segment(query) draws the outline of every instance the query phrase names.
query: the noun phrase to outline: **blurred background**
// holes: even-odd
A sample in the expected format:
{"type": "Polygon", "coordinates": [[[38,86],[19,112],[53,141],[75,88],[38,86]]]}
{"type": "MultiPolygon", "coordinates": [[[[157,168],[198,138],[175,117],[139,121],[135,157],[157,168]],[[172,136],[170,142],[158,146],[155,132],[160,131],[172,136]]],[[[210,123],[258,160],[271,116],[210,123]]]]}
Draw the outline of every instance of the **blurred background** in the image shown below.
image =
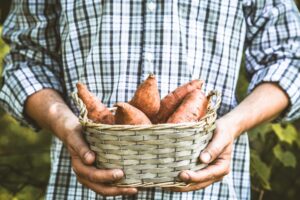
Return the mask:
{"type": "MultiPolygon", "coordinates": [[[[250,131],[251,159],[252,199],[281,200],[293,200],[300,199],[300,120],[287,124],[265,124],[250,131]]],[[[51,137],[51,133],[44,131],[36,133],[28,128],[20,126],[13,118],[0,109],[0,200],[16,199],[27,199],[25,200],[43,199],[45,192],[50,169],[50,161],[49,152],[51,137]]],[[[245,76],[243,67],[241,67],[240,77],[238,85],[237,95],[240,101],[245,97],[248,81],[245,76]]],[[[0,34],[3,22],[8,14],[11,0],[2,0],[0,6],[0,34]]],[[[9,48],[0,38],[0,74],[2,71],[2,59],[9,50],[9,48]]],[[[300,0],[296,0],[296,4],[300,9],[300,0]]]]}

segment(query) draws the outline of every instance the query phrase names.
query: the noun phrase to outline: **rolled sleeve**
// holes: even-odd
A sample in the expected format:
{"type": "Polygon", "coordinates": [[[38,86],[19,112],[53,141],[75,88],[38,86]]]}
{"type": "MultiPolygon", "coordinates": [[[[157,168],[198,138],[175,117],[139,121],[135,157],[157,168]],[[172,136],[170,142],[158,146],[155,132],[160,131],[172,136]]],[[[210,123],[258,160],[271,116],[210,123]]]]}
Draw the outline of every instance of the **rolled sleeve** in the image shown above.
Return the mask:
{"type": "Polygon", "coordinates": [[[248,90],[249,93],[254,90],[255,87],[260,84],[265,82],[269,82],[276,83],[287,95],[289,97],[290,103],[289,107],[275,120],[280,121],[291,121],[300,117],[300,100],[299,102],[300,96],[300,79],[299,68],[291,64],[291,60],[287,60],[270,66],[262,69],[256,72],[253,76],[250,83],[248,90]]]}
{"type": "Polygon", "coordinates": [[[40,70],[43,66],[31,66],[30,68],[28,63],[20,63],[20,69],[16,70],[8,76],[5,76],[5,80],[2,88],[0,92],[0,103],[3,108],[14,117],[24,125],[29,126],[37,131],[39,129],[34,122],[24,115],[24,104],[29,96],[42,89],[49,88],[56,90],[61,93],[63,92],[61,85],[57,78],[51,71],[47,70],[40,70]]]}
{"type": "Polygon", "coordinates": [[[10,46],[10,51],[4,60],[4,65],[2,77],[3,83],[0,93],[0,105],[9,113],[24,125],[27,125],[37,130],[38,128],[35,123],[28,118],[24,112],[24,105],[28,97],[41,89],[50,88],[56,90],[63,94],[63,89],[61,83],[61,73],[60,60],[57,52],[59,52],[58,33],[56,23],[59,11],[56,7],[54,0],[43,1],[43,3],[38,3],[28,0],[20,2],[13,2],[11,11],[7,19],[4,23],[2,37],[10,46]]]}
{"type": "Polygon", "coordinates": [[[248,0],[245,9],[247,26],[246,49],[245,53],[246,63],[246,70],[250,78],[250,84],[248,90],[249,93],[253,91],[255,87],[262,83],[267,82],[275,83],[286,93],[289,98],[289,106],[275,121],[291,121],[300,117],[300,15],[293,1],[289,0],[276,0],[275,2],[266,0],[262,1],[255,1],[248,0]],[[255,7],[255,12],[253,11],[255,7]]]}

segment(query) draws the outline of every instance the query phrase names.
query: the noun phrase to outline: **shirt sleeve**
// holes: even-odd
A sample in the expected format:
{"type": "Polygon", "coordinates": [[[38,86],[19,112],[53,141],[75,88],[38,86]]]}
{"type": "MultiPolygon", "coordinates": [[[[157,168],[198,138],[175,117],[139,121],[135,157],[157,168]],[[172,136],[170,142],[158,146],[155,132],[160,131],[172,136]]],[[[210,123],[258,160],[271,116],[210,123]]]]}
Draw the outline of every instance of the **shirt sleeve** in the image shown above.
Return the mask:
{"type": "Polygon", "coordinates": [[[289,98],[290,103],[288,107],[276,121],[291,121],[300,117],[300,17],[298,9],[292,0],[246,0],[244,3],[244,11],[247,29],[245,47],[246,70],[251,80],[249,85],[248,92],[251,92],[255,87],[264,82],[270,82],[277,83],[287,95],[289,98]]]}
{"type": "Polygon", "coordinates": [[[29,96],[38,91],[45,88],[51,88],[61,93],[63,92],[61,81],[61,71],[59,53],[59,36],[57,28],[57,22],[59,14],[59,4],[53,0],[37,1],[26,0],[22,1],[13,1],[10,13],[3,26],[3,31],[2,36],[6,43],[10,44],[10,53],[4,58],[3,83],[0,93],[0,105],[8,112],[23,124],[38,128],[24,115],[24,103],[29,96]]]}

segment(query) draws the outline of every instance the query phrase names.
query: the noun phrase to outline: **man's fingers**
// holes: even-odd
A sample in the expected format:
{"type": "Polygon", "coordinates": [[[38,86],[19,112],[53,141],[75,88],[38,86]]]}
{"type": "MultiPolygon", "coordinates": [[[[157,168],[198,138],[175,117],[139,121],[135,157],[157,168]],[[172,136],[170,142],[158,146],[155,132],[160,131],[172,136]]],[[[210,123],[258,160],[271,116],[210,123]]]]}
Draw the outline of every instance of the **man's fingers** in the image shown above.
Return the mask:
{"type": "Polygon", "coordinates": [[[200,159],[202,163],[206,163],[206,164],[210,163],[216,159],[224,150],[229,144],[229,143],[226,139],[221,137],[222,135],[216,133],[213,137],[211,141],[207,146],[201,153],[200,155],[200,159]]]}
{"type": "Polygon", "coordinates": [[[96,168],[92,166],[88,166],[84,165],[80,159],[75,157],[76,158],[72,158],[72,164],[74,172],[80,177],[84,179],[86,179],[91,182],[100,183],[110,183],[121,179],[124,175],[123,171],[118,169],[108,170],[96,169],[96,168]]]}
{"type": "Polygon", "coordinates": [[[197,190],[202,189],[212,184],[221,180],[224,176],[228,174],[230,170],[230,166],[229,161],[225,160],[217,160],[216,162],[203,169],[196,172],[191,171],[187,170],[188,171],[184,171],[180,174],[180,178],[184,181],[185,181],[191,184],[190,185],[186,187],[178,188],[167,188],[170,190],[176,192],[184,192],[193,191],[197,190]],[[188,177],[188,179],[185,178],[188,177]]]}
{"type": "Polygon", "coordinates": [[[193,171],[189,171],[189,170],[181,172],[179,177],[184,181],[187,182],[204,182],[217,180],[224,177],[224,176],[228,174],[230,169],[230,165],[229,160],[225,160],[219,159],[220,160],[216,160],[216,162],[211,165],[210,165],[205,168],[195,172],[193,171]]]}
{"type": "Polygon", "coordinates": [[[222,152],[225,147],[225,145],[221,142],[217,140],[212,140],[208,145],[205,150],[202,151],[200,155],[200,159],[202,162],[207,164],[215,160],[222,152]]]}
{"type": "Polygon", "coordinates": [[[79,178],[79,182],[86,186],[87,187],[91,189],[97,193],[102,195],[105,196],[109,196],[126,195],[133,195],[137,193],[139,191],[135,188],[123,188],[119,187],[107,186],[102,184],[98,184],[87,181],[89,180],[79,178]]]}
{"type": "Polygon", "coordinates": [[[84,140],[81,134],[73,133],[75,134],[69,134],[68,138],[67,139],[69,148],[71,148],[71,154],[73,150],[75,153],[76,154],[71,156],[79,156],[83,163],[90,165],[95,161],[95,154],[89,148],[87,144],[84,140]]]}
{"type": "Polygon", "coordinates": [[[165,188],[165,190],[176,192],[186,192],[193,191],[205,188],[210,185],[214,183],[215,182],[222,180],[220,179],[214,179],[216,180],[211,180],[204,182],[192,184],[186,187],[179,187],[181,188],[177,187],[165,188]]]}

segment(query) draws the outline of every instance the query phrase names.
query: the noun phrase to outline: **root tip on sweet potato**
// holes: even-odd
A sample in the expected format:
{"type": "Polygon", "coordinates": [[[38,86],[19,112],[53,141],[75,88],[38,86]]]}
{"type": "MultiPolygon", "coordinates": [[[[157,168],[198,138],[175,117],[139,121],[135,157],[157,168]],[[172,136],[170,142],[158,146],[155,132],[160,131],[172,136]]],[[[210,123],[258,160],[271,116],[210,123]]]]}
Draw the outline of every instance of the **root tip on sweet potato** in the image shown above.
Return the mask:
{"type": "Polygon", "coordinates": [[[113,115],[105,105],[98,99],[96,95],[95,95],[89,91],[86,85],[80,82],[77,82],[76,85],[78,92],[78,97],[82,100],[86,107],[88,114],[88,118],[94,122],[98,123],[109,124],[114,124],[114,117],[113,115]]]}

